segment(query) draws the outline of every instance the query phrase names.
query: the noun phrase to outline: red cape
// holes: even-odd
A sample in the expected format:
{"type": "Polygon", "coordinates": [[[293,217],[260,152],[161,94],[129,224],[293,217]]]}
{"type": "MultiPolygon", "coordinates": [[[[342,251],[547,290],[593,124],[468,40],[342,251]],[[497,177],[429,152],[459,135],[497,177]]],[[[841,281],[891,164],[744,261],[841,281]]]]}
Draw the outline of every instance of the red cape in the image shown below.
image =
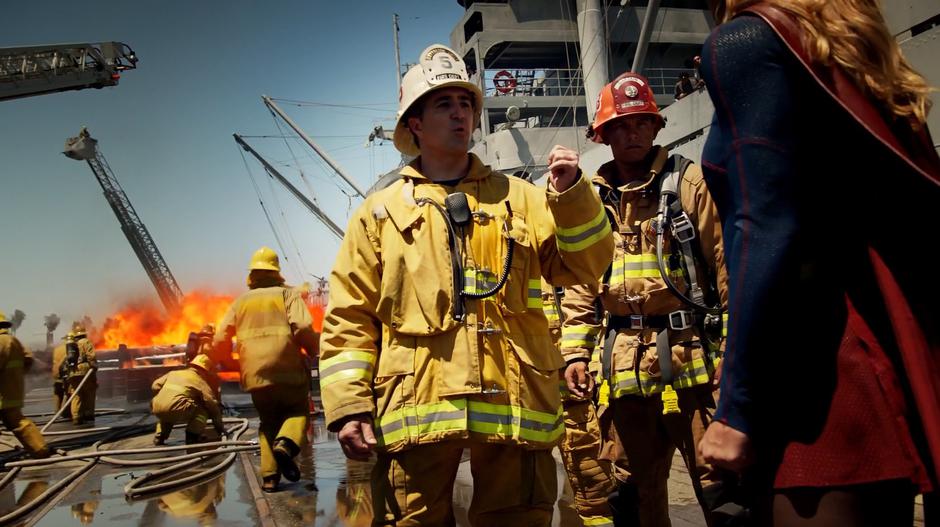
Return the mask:
{"type": "MultiPolygon", "coordinates": [[[[936,486],[940,473],[940,312],[940,298],[934,266],[916,258],[917,247],[902,243],[897,239],[872,239],[869,245],[869,254],[879,290],[890,320],[903,371],[898,374],[908,385],[923,437],[916,441],[921,447],[924,462],[936,486]]],[[[938,222],[934,211],[940,202],[940,160],[925,126],[919,131],[899,130],[886,121],[884,115],[841,69],[814,64],[803,45],[801,27],[791,16],[778,8],[765,4],[757,4],[744,10],[765,20],[814,79],[838,105],[900,161],[899,165],[910,169],[892,175],[891,185],[899,188],[906,201],[894,204],[903,215],[896,219],[900,228],[919,233],[920,246],[937,242],[938,237],[933,228],[938,222]]]]}

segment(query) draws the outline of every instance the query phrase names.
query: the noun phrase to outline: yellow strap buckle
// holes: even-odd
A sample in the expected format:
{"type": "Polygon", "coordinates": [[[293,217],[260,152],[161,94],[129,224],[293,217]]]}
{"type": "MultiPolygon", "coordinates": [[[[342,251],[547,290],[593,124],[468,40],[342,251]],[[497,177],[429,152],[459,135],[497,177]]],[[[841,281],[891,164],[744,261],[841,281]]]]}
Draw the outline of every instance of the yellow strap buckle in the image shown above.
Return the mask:
{"type": "Polygon", "coordinates": [[[678,397],[678,393],[673,390],[672,386],[666,385],[661,396],[663,407],[663,416],[680,412],[678,397]]]}

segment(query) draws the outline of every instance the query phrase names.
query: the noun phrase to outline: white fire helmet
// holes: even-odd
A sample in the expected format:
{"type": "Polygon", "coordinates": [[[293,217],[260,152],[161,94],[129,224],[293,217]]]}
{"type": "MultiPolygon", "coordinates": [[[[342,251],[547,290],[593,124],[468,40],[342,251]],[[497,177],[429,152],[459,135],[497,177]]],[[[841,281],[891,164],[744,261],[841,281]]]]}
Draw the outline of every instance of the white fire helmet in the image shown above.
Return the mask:
{"type": "Polygon", "coordinates": [[[404,117],[413,104],[424,95],[434,90],[449,87],[465,88],[474,95],[474,129],[479,126],[483,103],[483,95],[481,89],[475,84],[470,82],[464,61],[452,49],[440,44],[433,44],[424,50],[420,56],[418,64],[411,67],[402,79],[396,125],[393,138],[394,145],[401,153],[411,156],[418,156],[420,151],[404,117]]]}

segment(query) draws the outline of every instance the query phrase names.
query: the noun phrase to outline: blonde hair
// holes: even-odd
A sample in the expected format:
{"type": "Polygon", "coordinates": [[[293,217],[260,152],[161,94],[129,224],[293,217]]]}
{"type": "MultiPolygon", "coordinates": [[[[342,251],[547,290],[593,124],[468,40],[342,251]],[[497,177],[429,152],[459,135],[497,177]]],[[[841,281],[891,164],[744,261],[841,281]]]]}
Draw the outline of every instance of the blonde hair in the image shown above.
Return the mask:
{"type": "MultiPolygon", "coordinates": [[[[764,0],[764,3],[772,5],[794,16],[804,32],[804,44],[812,60],[827,66],[837,65],[865,92],[881,103],[882,107],[897,117],[909,120],[916,130],[925,124],[931,105],[929,94],[933,90],[922,76],[913,69],[902,55],[899,45],[888,29],[881,12],[879,0],[764,0]]],[[[724,12],[719,14],[723,21],[727,21],[746,8],[759,2],[755,0],[724,0],[724,12]]]]}

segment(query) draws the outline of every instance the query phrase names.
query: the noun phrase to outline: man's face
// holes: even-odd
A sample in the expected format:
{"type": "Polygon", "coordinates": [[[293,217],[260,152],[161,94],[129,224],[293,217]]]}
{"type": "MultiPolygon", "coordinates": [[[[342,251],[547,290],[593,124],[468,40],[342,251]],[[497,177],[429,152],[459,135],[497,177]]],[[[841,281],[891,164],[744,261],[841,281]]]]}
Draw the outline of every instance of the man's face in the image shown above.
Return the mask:
{"type": "Polygon", "coordinates": [[[652,115],[631,115],[614,119],[605,124],[602,131],[604,140],[610,145],[614,158],[618,161],[628,163],[637,163],[645,159],[652,148],[654,140],[659,130],[659,121],[652,115]]]}
{"type": "Polygon", "coordinates": [[[472,132],[475,112],[473,105],[473,96],[464,88],[443,88],[430,93],[425,100],[420,117],[409,118],[408,125],[419,141],[422,154],[436,151],[444,153],[466,153],[472,132]]]}

